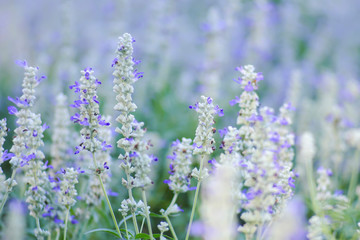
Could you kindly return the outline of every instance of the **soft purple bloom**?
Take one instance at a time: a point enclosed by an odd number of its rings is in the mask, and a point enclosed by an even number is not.
[[[158,160],[158,159],[155,155],[151,154],[150,157],[152,161],[157,162]]]
[[[35,130],[33,130],[32,136],[35,137],[39,136],[38,135],[37,131]]]
[[[219,129],[218,132],[221,138],[222,138],[226,135],[228,131],[227,128],[223,128],[225,129]]]
[[[26,67],[27,65],[27,64],[26,60],[16,60],[15,63],[20,66],[22,67]]]
[[[217,104],[214,109],[215,109],[216,113],[217,114],[219,114],[217,115],[221,117],[224,116],[223,108],[222,110]]]
[[[16,155],[7,151],[9,150],[6,150],[3,152],[2,159],[3,162],[9,160]]]
[[[52,165],[48,165],[48,161],[46,161],[44,165],[45,168],[48,168],[53,169],[53,166]]]
[[[108,149],[109,149],[113,146],[111,145],[106,143],[106,141],[103,141],[101,145],[102,146],[102,150],[105,151]]]
[[[78,224],[78,220],[76,220],[74,215],[71,215],[70,218],[71,223],[74,224]]]
[[[75,123],[79,122],[80,121],[80,117],[81,117],[79,113],[75,113],[75,115],[71,116],[70,120],[74,122]]]
[[[242,79],[241,77],[236,78],[238,79],[233,79],[233,81],[239,84],[241,84],[243,80]]]
[[[109,170],[110,169],[108,165],[107,166],[107,162],[103,162],[105,163],[103,165],[104,169],[108,169]]]
[[[59,219],[57,215],[54,217],[54,222],[57,224],[63,224],[64,222],[60,219]]]
[[[12,102],[18,106],[21,105],[25,106],[29,106],[29,104],[26,98],[24,101],[19,99],[18,97],[15,99],[14,99],[9,96],[8,95],[8,100]]]
[[[99,104],[99,102],[96,97],[97,96],[93,96],[93,101],[98,104]]]
[[[247,85],[245,86],[244,90],[248,92],[252,92],[254,89],[254,88],[250,81],[249,81]]]
[[[114,58],[112,62],[111,68],[112,67],[114,67],[118,62],[118,58]]]
[[[133,152],[128,155],[131,157],[138,157],[139,155],[138,156],[137,152]]]
[[[142,78],[144,73],[145,72],[137,72],[137,69],[135,69],[133,73],[134,73],[134,77],[138,79]]]
[[[212,98],[210,97],[207,98],[207,103],[210,104],[213,102]]]
[[[262,73],[260,72],[258,72],[257,75],[256,80],[257,82],[263,80],[264,78]]]
[[[14,115],[18,112],[17,108],[13,106],[9,106],[8,109],[8,111],[10,115]]]
[[[240,102],[240,98],[237,96],[236,95],[235,99],[230,100],[229,102],[230,106],[232,106]]]
[[[85,173],[85,171],[83,170],[81,170],[80,166],[79,168],[78,166],[77,171],[79,174]]]
[[[80,86],[79,82],[75,81],[75,84],[74,85],[70,85],[69,88],[69,89],[73,89],[74,88],[75,89],[75,93],[80,92]]]
[[[33,191],[37,191],[38,190],[38,186],[34,186],[31,190]]]
[[[294,179],[291,177],[289,177],[288,180],[288,185],[293,188],[295,188],[295,184],[293,183],[295,183],[295,179]]]
[[[178,138],[176,141],[172,142],[171,146],[173,147],[179,145],[180,144],[180,140]]]
[[[171,180],[167,179],[166,178],[163,182],[163,183],[168,184],[172,183],[171,182]]]
[[[192,109],[197,110],[198,108],[198,103],[197,103],[193,106],[190,105],[189,108]]]
[[[117,197],[118,195],[118,193],[117,192],[113,192],[110,188],[107,192],[108,195],[110,196]]]
[[[44,131],[49,128],[50,128],[45,122],[42,126],[42,131]]]
[[[137,64],[141,63],[141,60],[135,60],[133,56],[132,60],[134,64],[135,65],[139,65]]]

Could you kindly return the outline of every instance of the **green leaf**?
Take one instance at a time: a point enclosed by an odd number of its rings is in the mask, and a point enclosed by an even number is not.
[[[142,233],[140,233],[136,235],[135,238],[136,239],[142,239],[140,238],[146,239],[150,239],[150,236],[148,234]]]
[[[134,238],[134,236],[132,232],[130,231],[126,231],[126,229],[120,229],[121,233],[123,233],[126,237],[127,233],[132,237],[130,238]]]
[[[116,237],[121,238],[117,232],[117,231],[110,229],[102,228],[98,228],[100,229],[94,229],[87,232],[84,234],[88,234],[96,232],[104,232],[109,233],[116,236]]]
[[[163,218],[165,217],[159,214],[154,213],[150,213],[151,218],[152,217],[159,218]]]

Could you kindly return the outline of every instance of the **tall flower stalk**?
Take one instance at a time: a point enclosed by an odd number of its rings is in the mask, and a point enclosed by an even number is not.
[[[71,120],[83,126],[80,132],[83,141],[76,147],[76,154],[83,150],[91,151],[93,163],[91,168],[99,181],[113,220],[117,233],[121,238],[121,233],[107,194],[102,178],[103,173],[109,168],[106,164],[99,165],[99,162],[96,158],[96,153],[104,151],[112,146],[108,144],[98,135],[100,126],[110,126],[110,123],[105,121],[104,117],[100,115],[98,98],[97,93],[97,86],[101,84],[101,82],[93,76],[93,72],[92,68],[87,68],[80,72],[82,75],[79,82],[75,82],[75,84],[70,86],[70,89],[74,89],[75,93],[79,93],[79,97],[71,106],[80,110],[80,112],[71,117]]]
[[[121,161],[120,167],[124,170],[127,178],[122,180],[123,185],[128,189],[129,199],[129,206],[132,216],[135,232],[139,234],[139,230],[136,219],[136,212],[138,204],[136,203],[132,193],[132,188],[141,188],[144,207],[144,213],[147,220],[148,229],[151,240],[153,237],[151,223],[146,197],[145,188],[152,183],[148,175],[151,170],[151,162],[158,159],[145,153],[150,148],[150,143],[143,140],[145,132],[143,128],[144,123],[136,121],[135,117],[131,113],[135,111],[137,107],[132,101],[132,96],[134,89],[133,84],[139,79],[143,77],[142,72],[138,72],[134,67],[139,61],[134,60],[132,43],[135,41],[130,34],[126,33],[119,39],[118,49],[116,51],[117,56],[114,60],[112,65],[115,69],[113,73],[114,79],[113,81],[114,85],[113,90],[116,94],[117,103],[113,109],[120,112],[116,120],[121,124],[121,128],[117,127],[115,131],[119,133],[123,136],[117,142],[117,146],[126,152],[118,156]]]
[[[198,182],[197,183],[195,195],[194,197],[192,210],[189,222],[186,236],[185,240],[189,239],[191,227],[193,220],[196,208],[201,183],[208,175],[208,169],[204,167],[204,163],[209,156],[215,149],[215,141],[213,136],[216,130],[213,128],[214,120],[215,115],[223,116],[223,110],[213,104],[213,99],[210,97],[201,96],[201,102],[197,103],[193,106],[188,107],[195,110],[198,114],[198,125],[195,133],[194,144],[193,143],[194,149],[193,154],[200,154],[200,164],[199,169],[195,168],[192,171],[191,176],[195,178]]]

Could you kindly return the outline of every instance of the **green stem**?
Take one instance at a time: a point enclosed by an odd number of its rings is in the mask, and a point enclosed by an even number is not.
[[[55,240],[59,240],[60,234],[60,229],[58,228],[56,228],[56,235]]]
[[[138,234],[139,232],[139,230],[137,222],[135,213],[133,209],[131,209],[133,224],[135,229],[135,233]],[[130,188],[128,188],[129,200],[130,198],[131,202],[135,202],[135,201],[132,194],[132,189]],[[129,175],[128,177],[128,182],[129,180]]]
[[[10,182],[3,198],[1,203],[0,210],[0,217],[2,213],[2,211],[3,209],[8,197],[10,192],[11,192],[12,184],[15,177],[17,168],[15,169],[13,169]]]
[[[191,227],[194,216],[195,211],[198,197],[199,193],[199,191],[202,179],[202,171],[204,163],[204,155],[201,159],[200,163],[199,174],[199,179],[198,181],[196,190],[194,198],[192,210],[189,223],[185,240],[188,240],[189,238]]]
[[[355,195],[356,187],[358,179],[358,174],[359,164],[358,157],[359,159],[359,154],[360,150],[356,150],[355,159],[354,159],[355,164],[353,165],[356,165],[352,167],[352,172],[349,186],[348,193],[348,197],[350,202],[351,202]]]
[[[128,230],[127,225],[126,219],[125,216],[123,216],[125,228],[126,232],[127,238],[129,240]]]
[[[313,176],[313,172],[312,161],[309,159],[307,159],[305,163],[307,182],[308,187],[309,187],[311,203],[312,203],[312,208],[316,215],[317,213],[318,215],[319,211],[318,206],[315,195],[316,195],[316,188]]]
[[[97,174],[100,184],[106,200],[108,206],[111,214],[112,218],[113,221],[120,238],[122,237],[120,230],[118,226],[116,218],[111,205],[105,188],[100,174]],[[97,165],[96,161],[95,154],[96,153],[92,152],[93,159],[95,168],[97,169]]]
[[[67,208],[65,221],[64,234],[63,240],[66,240],[67,232],[68,219],[69,217],[70,207],[68,206],[65,207]]]
[[[177,236],[170,220],[168,216],[166,215],[164,216],[169,226],[171,232],[175,240],[178,240]]]
[[[142,220],[141,227],[140,228],[140,232],[144,231],[143,230],[143,229],[145,222],[146,218],[144,217]]]
[[[172,200],[169,206],[163,215],[165,218],[170,228],[170,230],[175,240],[177,240],[178,239],[176,233],[168,216],[169,216],[169,210],[172,208],[176,201],[178,196],[178,195],[177,191],[174,195]]]
[[[149,214],[148,208],[146,195],[145,190],[146,189],[142,188],[142,197],[144,202],[145,208],[145,212],[147,221],[148,229],[150,236],[150,238],[151,240],[154,239],[153,236],[151,224],[151,220]]]
[[[118,226],[117,221],[116,219],[112,208],[107,194],[103,183],[100,175],[98,175],[98,176],[101,186],[102,189],[106,199],[110,212],[115,226],[120,238],[122,237],[120,230]]]

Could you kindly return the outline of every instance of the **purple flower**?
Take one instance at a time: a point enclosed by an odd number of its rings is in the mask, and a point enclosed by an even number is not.
[[[171,182],[171,180],[167,179],[166,178],[163,182],[163,183],[168,184],[172,183]]]
[[[137,72],[137,69],[135,69],[133,73],[135,78],[139,79],[143,77],[143,73],[145,72]]]
[[[46,161],[44,165],[44,166],[47,170],[47,168],[53,169],[53,166],[52,165],[48,165],[48,161]]]
[[[118,58],[114,58],[112,62],[111,68],[112,67],[114,67],[118,62]]]
[[[245,86],[244,90],[248,92],[252,92],[254,89],[254,88],[250,81],[249,81],[247,85]]]
[[[223,128],[225,129],[219,129],[218,132],[221,138],[222,138],[226,135],[228,131],[227,128]]]
[[[260,72],[258,72],[256,77],[256,81],[258,82],[264,79],[263,74]]]
[[[101,119],[101,115],[98,116],[98,121],[101,126],[110,126],[110,123],[105,121],[104,119]]]
[[[233,81],[241,85],[242,81],[243,81],[241,77],[236,78],[238,79],[233,79]]]
[[[49,128],[50,128],[45,122],[42,126],[42,131],[44,131]]]
[[[113,192],[110,188],[107,192],[108,195],[110,196],[117,197],[118,195],[118,193],[117,192]]]
[[[150,157],[152,161],[157,162],[158,160],[158,159],[155,155],[151,154]]]
[[[216,111],[216,115],[217,113],[220,117],[224,116],[223,108],[222,110],[217,104],[214,109]]]
[[[71,223],[73,224],[77,224],[78,222],[78,220],[76,220],[74,215],[71,215],[70,218]]]
[[[77,171],[79,174],[85,173],[85,171],[83,170],[81,170],[80,166],[79,168],[78,166]]]
[[[295,188],[295,184],[293,183],[295,183],[295,179],[294,179],[291,177],[289,177],[288,180],[288,185],[293,188]]]
[[[101,81],[100,81],[97,79],[95,79],[95,84],[97,85],[101,85],[102,84]]]
[[[20,66],[22,67],[26,67],[27,65],[27,64],[26,60],[16,60],[15,63]]]
[[[135,60],[133,56],[132,60],[134,64],[135,65],[139,65],[137,64],[141,63],[141,60]]]
[[[110,169],[108,165],[107,166],[107,162],[103,162],[105,163],[103,165],[104,169],[108,169],[109,170]]]
[[[173,151],[173,155],[168,155],[167,158],[173,160],[175,160],[177,156],[178,155],[174,152]]]
[[[13,106],[9,106],[8,109],[8,111],[10,115],[14,115],[18,112],[17,108]]]
[[[38,135],[37,131],[35,130],[33,130],[33,134],[32,132],[33,137],[37,137]]]
[[[138,156],[137,152],[133,152],[128,155],[131,157],[138,157],[139,155]]]
[[[69,88],[69,89],[73,89],[74,88],[75,89],[75,93],[80,92],[80,86],[79,82],[75,81],[75,84],[74,85],[70,85]]]
[[[174,146],[178,146],[180,144],[180,140],[178,139],[175,140],[177,141],[172,142],[171,146],[174,147]]]
[[[197,103],[193,106],[190,105],[189,108],[192,109],[197,110],[198,108],[198,103]]]
[[[101,145],[102,146],[102,150],[105,151],[108,149],[109,149],[113,146],[111,145],[106,143],[106,141],[103,141]]]
[[[240,98],[237,96],[236,95],[235,99],[230,100],[229,102],[230,106],[232,106],[240,102]]]
[[[3,152],[2,159],[3,162],[9,160],[16,155],[7,151],[9,150],[6,150]]]
[[[207,98],[207,103],[210,104],[213,102],[212,98],[210,97]]]
[[[18,106],[21,105],[25,106],[29,106],[29,104],[26,98],[24,101],[19,99],[18,97],[15,99],[14,99],[9,96],[8,95],[8,100],[12,102]]]
[[[90,78],[90,71],[93,69],[89,67],[84,69],[85,73],[85,79],[89,80]]]
[[[63,224],[64,222],[60,219],[59,219],[57,215],[54,217],[54,222],[57,224]]]
[[[96,96],[93,96],[93,101],[98,104],[99,104],[99,101],[98,101]]]
[[[37,191],[38,190],[38,186],[34,186],[31,190],[33,191]]]

